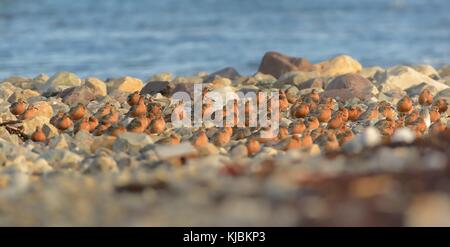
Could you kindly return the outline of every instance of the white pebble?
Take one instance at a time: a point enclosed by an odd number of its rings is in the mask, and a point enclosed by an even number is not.
[[[392,138],[392,142],[397,143],[410,143],[414,141],[415,140],[415,136],[413,132],[412,132],[410,128],[405,127],[403,128],[397,129],[394,133]]]

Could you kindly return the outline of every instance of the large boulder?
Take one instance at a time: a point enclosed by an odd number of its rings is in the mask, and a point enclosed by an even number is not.
[[[204,78],[203,78],[199,76],[177,76],[174,80],[170,81],[173,82],[175,84],[185,83],[189,83],[198,84],[203,83]]]
[[[8,102],[12,103],[15,102],[20,99],[27,101],[29,98],[37,96],[40,96],[40,93],[36,91],[29,89],[24,89],[26,90],[22,90],[14,92],[8,99]]]
[[[436,70],[435,68],[434,68],[430,65],[424,64],[420,64],[422,65],[417,65],[413,67],[415,70],[425,75],[426,75],[435,80],[437,80],[440,78],[439,74]]]
[[[95,92],[93,88],[86,85],[81,85],[83,86],[69,88],[63,91],[59,94],[59,97],[61,97],[64,103],[70,105],[74,105],[80,103],[87,105],[90,101],[95,100],[96,96]]]
[[[51,105],[46,101],[38,101],[34,103],[33,102],[33,106],[37,108],[37,111],[36,116],[43,116],[49,118],[51,118],[53,115],[53,109]]]
[[[304,89],[313,88],[323,88],[325,84],[325,80],[324,79],[319,77],[320,78],[314,78],[303,82],[298,84],[297,85],[300,90]]]
[[[115,90],[128,93],[132,93],[136,91],[140,91],[143,87],[144,85],[142,81],[140,79],[128,76],[124,76],[126,77],[121,77],[123,78],[109,80],[107,85],[108,91],[109,92],[111,92]]]
[[[9,82],[15,86],[24,89],[31,89],[32,87],[32,78],[20,76],[13,76],[6,78],[1,82]]]
[[[9,82],[2,82],[0,85],[0,100],[5,100],[7,99],[16,92],[20,91],[20,88],[16,87]]]
[[[443,66],[438,70],[439,76],[443,78],[444,77],[450,76],[450,64],[449,66],[448,64]]]
[[[332,77],[349,73],[357,73],[362,70],[362,66],[358,61],[347,55],[340,55],[333,58],[324,61],[314,65],[316,69],[320,71],[321,76],[326,77]]]
[[[80,86],[82,83],[81,79],[75,74],[74,73],[66,72],[58,72],[47,80],[40,90],[41,92],[52,93],[63,91],[65,89],[76,86]]]
[[[168,81],[149,81],[141,90],[141,95],[145,95],[147,94],[154,95],[158,93],[160,93],[165,96],[169,96],[172,92],[172,91],[175,87],[176,86],[172,83]]]
[[[411,97],[413,97],[420,94],[424,89],[428,89],[433,95],[437,95],[435,94],[439,91],[436,88],[426,83],[421,83],[414,86],[410,87],[404,91]]]
[[[314,66],[307,59],[299,57],[291,57],[278,52],[271,51],[266,53],[263,57],[259,67],[258,72],[266,74],[270,74],[277,78],[278,78],[283,74],[287,72],[294,71],[310,71],[314,70]]]
[[[231,67],[227,67],[212,73],[208,76],[206,77],[204,81],[206,82],[210,82],[214,80],[215,76],[218,76],[230,79],[230,80],[234,80],[239,77],[241,76],[235,68]]]
[[[107,88],[105,82],[95,77],[89,77],[85,79],[85,85],[93,90],[95,96],[100,96],[102,97],[107,95]]]
[[[291,84],[299,86],[300,85],[307,81],[312,80],[318,78],[320,78],[320,74],[319,71],[306,71],[308,72],[302,71],[294,71],[283,74],[279,79],[273,86],[277,88],[279,88],[283,87],[283,85],[287,84]]]
[[[194,88],[195,84],[193,83],[178,83],[180,84],[175,84],[175,88],[174,88],[172,93],[180,92],[184,92],[188,93],[191,97],[192,100],[194,96]]]
[[[384,69],[378,66],[374,66],[372,67],[368,67],[362,68],[362,69],[358,74],[364,77],[365,78],[370,79],[370,80],[374,78],[375,74],[379,72],[383,72],[384,70]]]
[[[387,92],[396,89],[404,90],[422,83],[425,83],[436,88],[438,91],[443,90],[450,87],[442,83],[434,80],[428,76],[417,71],[410,67],[400,65],[388,69],[384,72],[380,72],[375,75],[375,79],[377,83],[381,88],[381,92]]]
[[[358,61],[347,55],[340,55],[316,64],[310,63],[307,59],[299,57],[292,57],[276,52],[267,52],[264,56],[259,67],[258,71],[266,74],[270,74],[277,78],[280,78],[280,81],[285,81],[287,77],[281,78],[284,73],[291,72],[304,72],[297,75],[297,81],[303,80],[304,81],[317,77],[332,77],[349,73],[357,73],[362,70],[362,66]],[[290,74],[289,77],[293,77]]]
[[[149,81],[172,81],[173,77],[171,73],[169,72],[163,72],[156,74],[151,77]]]
[[[334,79],[327,85],[325,90],[322,95],[322,97],[330,97],[334,98],[338,97],[343,100],[351,99],[356,97],[365,100],[370,98],[373,96],[372,93],[373,86],[370,81],[363,77],[357,74],[350,73],[343,75],[339,76]]]

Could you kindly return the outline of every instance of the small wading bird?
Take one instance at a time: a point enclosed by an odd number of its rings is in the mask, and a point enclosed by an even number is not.
[[[31,140],[35,142],[45,142],[47,138],[46,139],[46,134],[44,132],[41,127],[38,126],[32,134],[31,136]]]
[[[12,103],[10,107],[10,111],[12,114],[17,116],[22,114],[23,113],[24,113],[27,108],[27,104],[24,100],[20,99],[16,102]]]

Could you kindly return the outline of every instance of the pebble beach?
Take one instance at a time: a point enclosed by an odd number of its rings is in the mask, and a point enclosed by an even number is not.
[[[200,72],[195,75],[175,76],[168,72],[156,74],[147,79],[128,76],[103,79],[92,77],[81,78],[74,73],[63,71],[52,75],[40,74],[34,77],[14,76],[2,79],[0,85],[0,226],[401,226],[450,226],[450,125],[449,121],[450,83],[450,66],[446,65],[436,68],[428,64],[385,67],[363,67],[360,62],[348,55],[340,55],[314,64],[305,58],[273,52],[262,54],[258,71],[251,75],[243,75],[231,66],[214,72]],[[183,91],[191,95],[195,84],[200,84],[204,91],[237,92],[278,92],[279,110],[269,113],[280,121],[276,137],[262,138],[259,134],[264,128],[229,126],[174,127],[170,118],[177,106],[171,103],[172,94]],[[203,104],[203,114],[209,109],[209,104]]]

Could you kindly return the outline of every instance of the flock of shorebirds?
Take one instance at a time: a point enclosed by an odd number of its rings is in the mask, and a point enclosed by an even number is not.
[[[265,128],[249,127],[251,134],[246,133],[242,127],[228,126],[221,128],[198,128],[188,140],[197,147],[211,143],[220,147],[226,146],[232,140],[246,139],[246,145],[249,156],[253,155],[259,152],[264,144],[282,150],[286,150],[309,147],[316,143],[325,152],[336,151],[356,136],[351,127],[358,123],[366,127],[370,125],[375,126],[382,136],[384,142],[389,142],[396,129],[406,127],[410,128],[417,137],[427,134],[433,135],[450,131],[446,123],[441,123],[441,115],[446,113],[449,104],[445,99],[435,98],[427,88],[420,93],[416,103],[408,96],[403,97],[396,105],[383,101],[377,103],[370,106],[365,110],[357,105],[347,105],[332,98],[322,98],[318,92],[313,90],[308,94],[301,96],[287,94],[280,89],[279,96],[279,112],[275,113],[268,111],[272,118],[288,117],[292,121],[289,126],[280,126],[276,136],[269,138],[260,137],[259,132]],[[166,123],[170,121],[170,114],[163,114],[163,106],[155,101],[150,97],[146,97],[135,91],[128,96],[127,101],[131,108],[124,116],[111,103],[106,103],[94,113],[89,112],[86,106],[80,103],[72,107],[69,112],[58,112],[49,121],[61,132],[70,132],[74,134],[80,131],[87,131],[96,136],[104,135],[117,136],[125,132],[145,133],[151,135],[161,135],[158,143],[169,144],[179,144],[183,139],[174,132],[168,133]],[[28,105],[23,99],[11,104],[10,111],[21,120],[33,118],[37,112],[36,106]],[[41,127],[37,127],[29,138],[35,142],[46,142],[48,138]],[[211,110],[211,106],[206,103],[203,107],[203,113]],[[252,110],[251,105],[245,104],[246,115]],[[126,118],[133,118],[126,124],[122,120]],[[224,117],[231,113],[224,110]],[[179,118],[184,118],[182,113]],[[235,112],[235,123],[237,117]]]

